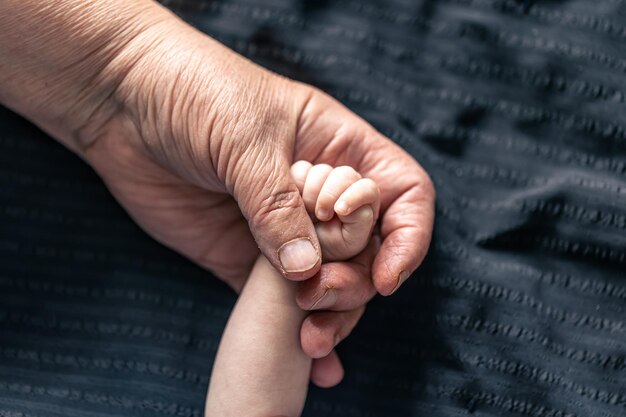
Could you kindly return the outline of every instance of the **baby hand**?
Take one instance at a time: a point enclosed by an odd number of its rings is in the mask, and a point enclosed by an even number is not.
[[[315,225],[324,261],[336,261],[349,259],[362,251],[369,241],[372,229],[378,218],[380,207],[380,198],[378,186],[373,180],[361,177],[352,167],[342,166],[335,168],[325,164],[313,165],[306,161],[298,161],[291,166],[291,173],[302,196],[307,210],[314,220],[319,220]]]

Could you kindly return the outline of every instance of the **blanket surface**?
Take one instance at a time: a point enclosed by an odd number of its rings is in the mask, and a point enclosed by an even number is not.
[[[337,98],[413,155],[432,176],[438,192],[434,240],[427,261],[392,298],[375,298],[352,336],[338,348],[347,369],[344,383],[330,390],[311,388],[304,417],[530,416],[549,417],[622,417],[626,413],[626,4],[620,0],[215,0],[171,0],[163,3],[196,27],[269,69],[317,86]],[[0,109],[0,417],[80,417],[149,416],[201,417],[213,356],[236,295],[209,274],[151,240],[129,219],[88,166],[19,116]]]

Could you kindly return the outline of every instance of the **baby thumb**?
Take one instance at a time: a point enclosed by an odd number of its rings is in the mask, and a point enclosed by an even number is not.
[[[250,190],[251,192],[241,192],[235,195],[244,215],[248,220],[250,229],[261,251],[277,270],[281,271],[287,278],[294,280],[302,280],[312,277],[320,268],[321,260],[319,243],[311,220],[298,189],[291,176],[289,163],[283,158],[264,164],[263,169],[253,170],[257,175],[245,175],[247,184],[240,184],[239,190]]]

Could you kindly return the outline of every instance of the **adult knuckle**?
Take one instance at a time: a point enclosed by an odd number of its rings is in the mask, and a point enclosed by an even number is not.
[[[287,214],[295,209],[299,208],[302,203],[299,191],[295,187],[291,188],[274,190],[261,200],[258,206],[259,207],[254,216],[253,221],[256,225],[262,225],[273,217],[277,215]]]

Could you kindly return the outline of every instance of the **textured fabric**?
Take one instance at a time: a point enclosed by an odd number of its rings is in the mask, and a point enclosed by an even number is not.
[[[319,86],[349,106],[412,154],[432,176],[438,191],[435,237],[426,264],[392,298],[375,298],[352,336],[339,349],[346,367],[346,380],[334,390],[311,389],[305,417],[469,416],[626,416],[626,112],[626,6],[619,0],[556,1],[470,0],[347,0],[329,1],[255,0],[185,1],[165,2],[189,22],[248,57],[277,72]],[[119,207],[93,172],[66,150],[14,114],[0,112],[0,416],[180,416],[200,416],[216,346],[235,297],[223,283],[147,238]]]

